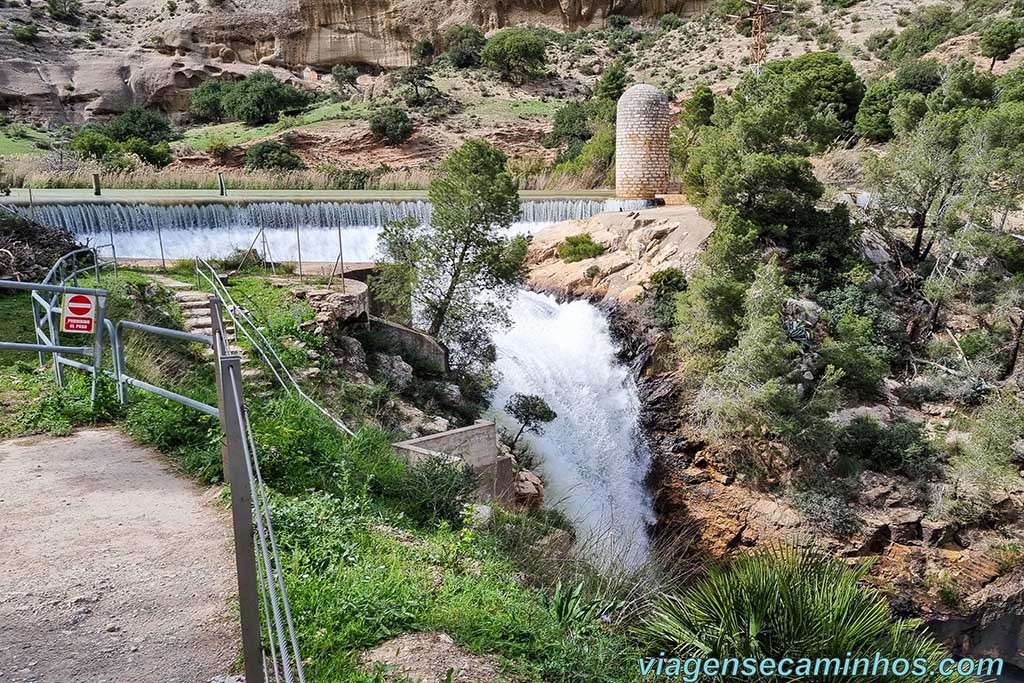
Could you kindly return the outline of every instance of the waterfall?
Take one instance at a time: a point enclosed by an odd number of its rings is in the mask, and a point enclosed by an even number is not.
[[[584,300],[560,304],[552,296],[520,291],[512,306],[513,327],[496,334],[498,384],[492,404],[497,420],[517,429],[502,408],[514,392],[542,396],[559,417],[546,426],[542,435],[523,435],[539,457],[539,470],[546,484],[546,503],[561,508],[571,518],[587,550],[596,551],[597,557],[631,566],[643,561],[649,552],[648,525],[655,522],[651,499],[643,483],[650,466],[651,456],[638,425],[640,406],[636,385],[628,368],[618,361],[605,314]]]
[[[207,257],[223,257],[235,250],[248,248],[260,228],[264,227],[271,258],[278,260],[296,260],[297,252],[295,230],[299,229],[303,259],[309,261],[333,261],[338,253],[338,230],[341,229],[346,259],[350,261],[372,261],[376,248],[377,233],[384,224],[397,219],[412,218],[422,224],[428,224],[431,217],[431,203],[421,200],[402,201],[330,202],[256,202],[241,204],[222,203],[165,205],[102,203],[37,205],[31,212],[36,221],[72,231],[80,241],[94,245],[114,243],[119,257],[159,259],[162,245],[166,259],[190,258],[195,255]],[[571,199],[523,201],[519,220],[512,227],[513,234],[529,234],[550,223],[586,218],[603,211],[629,210],[646,206],[646,201]]]

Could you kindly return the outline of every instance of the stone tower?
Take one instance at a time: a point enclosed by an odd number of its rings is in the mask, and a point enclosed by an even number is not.
[[[616,145],[616,197],[627,199],[651,199],[657,194],[667,194],[669,181],[669,154],[668,149],[670,125],[669,99],[655,87],[645,84],[637,84],[626,90],[619,100],[617,106]]]

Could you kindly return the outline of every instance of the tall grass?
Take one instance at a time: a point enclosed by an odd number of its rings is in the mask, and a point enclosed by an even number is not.
[[[406,191],[426,189],[434,176],[430,168],[414,168],[399,170],[383,169],[348,172],[327,166],[312,169],[285,171],[226,169],[172,165],[162,169],[144,165],[130,171],[107,171],[97,161],[71,161],[55,162],[51,156],[21,156],[6,157],[0,171],[9,186],[15,188],[52,189],[87,189],[92,187],[93,173],[100,174],[102,187],[110,189],[182,190],[218,190],[218,171],[223,172],[227,189],[244,190],[293,190],[326,191],[363,190]],[[578,191],[600,188],[605,185],[603,178],[576,175],[533,164],[512,163],[509,167],[519,189],[543,191]]]

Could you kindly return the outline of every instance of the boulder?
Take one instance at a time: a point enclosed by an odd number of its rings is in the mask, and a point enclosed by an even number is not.
[[[372,364],[387,384],[400,392],[405,390],[411,383],[413,379],[413,368],[399,356],[380,353],[373,353],[370,359]]]
[[[544,496],[544,485],[541,479],[535,474],[529,470],[523,469],[518,472],[513,487],[513,497],[517,505],[525,509],[531,509],[539,507],[543,504]]]

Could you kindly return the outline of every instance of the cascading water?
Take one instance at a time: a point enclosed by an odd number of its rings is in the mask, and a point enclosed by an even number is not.
[[[160,205],[103,203],[38,205],[31,210],[32,217],[39,222],[71,230],[81,242],[97,245],[110,243],[112,234],[119,258],[160,258],[162,249],[164,258],[222,257],[251,245],[260,227],[264,228],[270,257],[276,260],[296,260],[298,252],[295,230],[300,232],[302,256],[306,261],[334,261],[338,253],[338,230],[341,230],[346,260],[351,261],[372,261],[380,228],[390,221],[411,217],[422,224],[429,224],[432,206],[426,201],[369,201],[365,202],[315,202],[305,203],[259,202],[244,204],[194,204]],[[553,199],[523,202],[519,221],[512,226],[511,233],[528,234],[553,222],[587,218],[599,212],[642,208],[646,202],[584,199]]]
[[[539,457],[548,504],[558,506],[570,516],[590,556],[629,566],[642,561],[649,553],[648,525],[654,522],[651,500],[643,484],[651,457],[637,423],[640,408],[636,386],[628,369],[618,361],[605,316],[591,304],[581,301],[559,304],[550,296],[520,291],[512,308],[513,327],[495,334],[499,380],[493,403],[499,420],[510,420],[500,410],[515,392],[541,395],[559,415],[540,436],[527,435]],[[166,259],[223,256],[248,247],[263,226],[272,259],[287,260],[296,258],[295,230],[300,231],[303,260],[333,261],[338,253],[338,229],[342,234],[347,261],[372,260],[379,231],[387,221],[410,217],[425,225],[431,219],[431,206],[425,201],[160,205],[88,204],[35,206],[31,213],[37,221],[69,229],[83,242],[108,244],[112,232],[119,257],[159,258],[161,239]],[[554,199],[523,202],[520,219],[509,232],[527,234],[556,221],[587,218],[599,212],[644,208],[646,201]]]
[[[572,519],[586,551],[596,557],[634,567],[649,553],[648,525],[654,522],[652,503],[644,485],[652,457],[638,425],[640,406],[636,385],[628,368],[618,361],[606,318],[600,310],[583,300],[560,304],[552,296],[520,291],[512,306],[513,327],[495,334],[499,380],[492,405],[499,412],[514,392],[541,395],[559,416],[545,427],[542,436],[525,435],[539,457],[547,504],[561,508]],[[511,420],[502,412],[495,416],[501,421]]]

